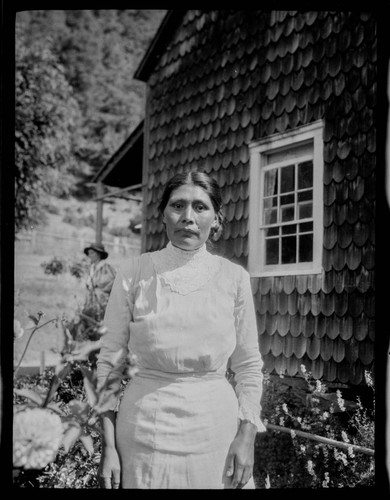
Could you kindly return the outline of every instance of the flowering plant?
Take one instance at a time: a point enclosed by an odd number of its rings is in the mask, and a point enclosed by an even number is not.
[[[54,461],[59,454],[69,453],[75,445],[81,444],[90,456],[94,455],[95,449],[93,436],[99,435],[101,431],[99,416],[109,408],[112,396],[118,397],[121,386],[115,383],[115,378],[109,376],[104,384],[98,386],[96,372],[90,368],[89,356],[100,349],[100,341],[77,341],[70,335],[65,318],[59,321],[56,317],[55,321],[60,322],[64,332],[64,345],[60,359],[48,384],[32,388],[27,387],[17,388],[16,377],[22,360],[32,336],[36,331],[53,320],[40,325],[40,321],[44,314],[40,312],[34,319],[34,326],[24,351],[14,371],[15,382],[14,393],[14,432],[13,453],[14,479],[22,471],[43,469]],[[61,398],[61,386],[65,384],[76,368],[80,372],[83,384],[83,390],[77,397]],[[137,373],[135,356],[128,356],[125,361],[125,369],[123,375],[124,383]],[[114,374],[118,363],[122,356],[121,350],[110,360]],[[22,328],[19,322],[15,322],[15,338],[19,338]]]
[[[375,402],[374,384],[369,373],[366,373],[367,388],[362,392],[365,401],[358,395],[355,400],[348,400],[345,396],[348,392],[339,387],[332,391],[321,380],[314,380],[311,373],[302,364],[301,368],[302,378],[293,385],[283,381],[283,375],[272,377],[266,374],[265,381],[266,390],[262,402],[264,423],[272,433],[258,434],[255,450],[256,469],[254,473],[257,483],[272,488],[334,488],[362,486],[373,486],[375,479],[374,442]],[[285,462],[289,462],[289,468],[285,467]]]
[[[27,469],[39,469],[44,467],[55,458],[63,437],[63,425],[60,417],[55,413],[47,409],[39,408],[29,408],[17,410],[14,417],[14,438],[13,461],[15,467],[23,467]]]

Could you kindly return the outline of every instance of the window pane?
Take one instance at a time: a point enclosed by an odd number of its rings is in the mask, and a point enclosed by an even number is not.
[[[313,260],[313,234],[307,234],[299,236],[299,262],[309,262]]]
[[[314,186],[313,185],[313,165],[312,161],[305,161],[307,162],[300,163],[298,166],[298,189],[302,189],[310,187]]]
[[[299,224],[299,231],[300,233],[307,232],[312,232],[313,230],[313,222],[305,222],[307,223],[303,223]]]
[[[265,258],[266,265],[278,264],[279,262],[279,239],[277,238],[273,238],[275,239],[270,239],[266,240],[266,260]]]
[[[279,227],[273,227],[266,229],[265,232],[266,237],[274,236],[278,236],[279,234]]]
[[[266,225],[271,224],[275,224],[277,221],[277,209],[275,208],[271,208],[273,209],[265,209],[264,212],[264,217],[263,224]]]
[[[314,199],[313,198],[313,191],[311,190],[306,190],[304,191],[298,192],[298,202],[302,201],[306,201]]]
[[[276,169],[272,169],[267,171],[266,171],[264,175],[264,196],[269,196],[277,194],[278,176],[278,170]]]
[[[264,199],[264,208],[269,208],[278,206],[277,205],[277,196],[273,197],[269,197]]]
[[[294,204],[294,194],[288,194],[290,195],[285,195],[280,197],[280,201],[281,205],[292,204]]]
[[[294,165],[290,165],[290,166],[283,167],[281,170],[281,191],[282,193],[292,191],[294,191]]]
[[[296,233],[297,225],[295,224],[288,224],[290,225],[282,226],[282,234],[294,234]]]
[[[295,263],[296,261],[296,236],[289,236],[287,237],[283,237],[282,240],[282,264]]]
[[[311,218],[312,216],[312,203],[301,203],[303,204],[299,204],[299,219],[307,218]]]
[[[282,222],[286,222],[294,220],[295,214],[295,209],[294,205],[288,205],[290,206],[285,206],[281,208],[281,220]]]

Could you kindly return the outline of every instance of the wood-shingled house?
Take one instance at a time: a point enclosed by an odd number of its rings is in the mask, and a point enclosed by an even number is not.
[[[268,372],[299,376],[301,363],[318,379],[337,384],[364,385],[364,372],[374,367],[375,235],[374,231],[376,136],[374,113],[376,97],[376,20],[372,14],[363,12],[232,11],[174,11],[168,12],[134,77],[148,83],[144,125],[143,194],[144,210],[142,251],[155,251],[166,244],[164,228],[157,209],[166,182],[173,173],[199,169],[214,176],[222,189],[226,221],[222,235],[215,244],[215,252],[240,263],[250,271],[258,319],[259,344]]]

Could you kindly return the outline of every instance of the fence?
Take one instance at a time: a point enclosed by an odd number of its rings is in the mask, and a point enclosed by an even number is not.
[[[20,248],[26,250],[34,251],[38,253],[48,253],[51,249],[53,253],[58,253],[59,247],[62,252],[79,252],[85,248],[92,240],[81,237],[75,237],[37,230],[32,231],[17,233],[15,243]],[[136,255],[140,253],[140,241],[134,237],[134,239],[122,237],[113,237],[113,241],[104,240],[102,242],[110,256],[114,255],[121,256]]]

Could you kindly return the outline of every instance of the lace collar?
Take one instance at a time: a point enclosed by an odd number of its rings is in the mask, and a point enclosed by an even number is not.
[[[184,295],[200,289],[219,271],[218,263],[219,259],[208,252],[205,244],[199,249],[192,251],[186,251],[179,248],[175,247],[169,242],[164,249],[151,253],[151,256],[156,272],[165,284],[170,287],[172,291]]]

